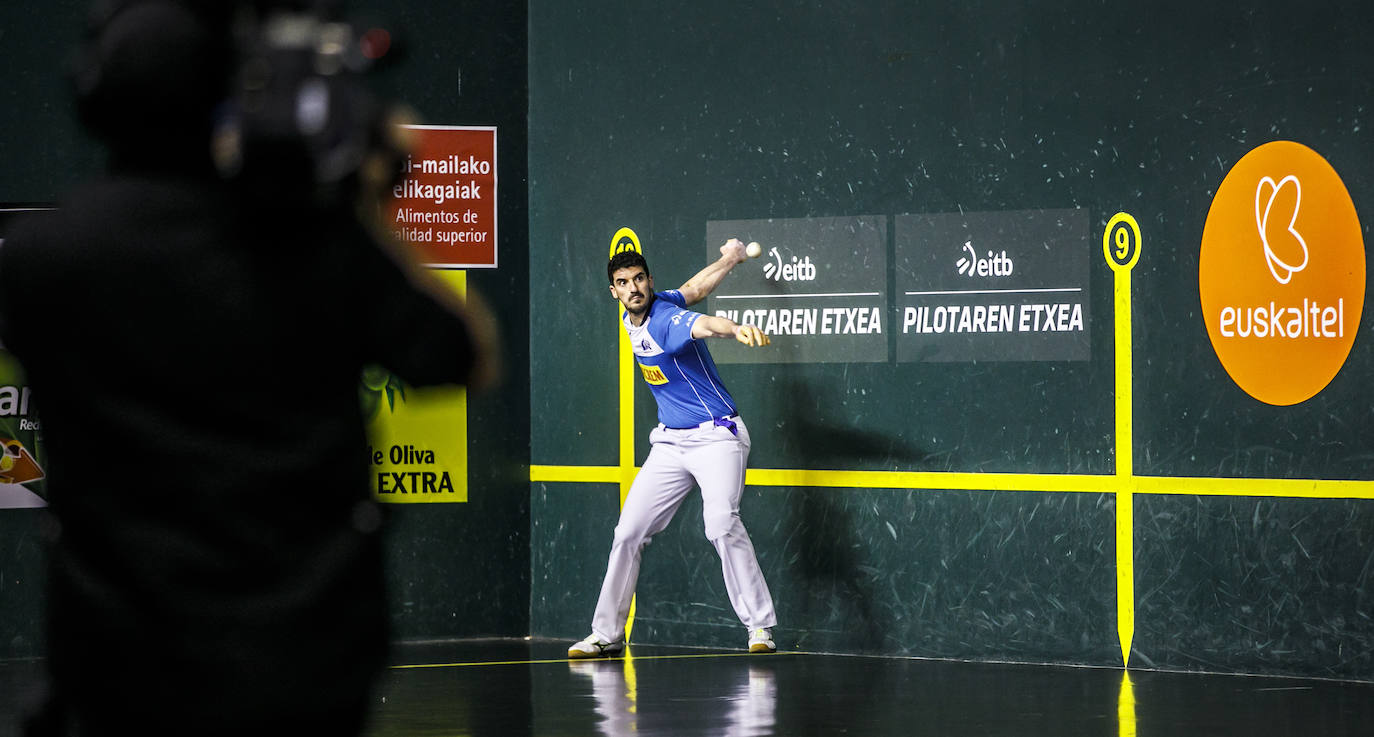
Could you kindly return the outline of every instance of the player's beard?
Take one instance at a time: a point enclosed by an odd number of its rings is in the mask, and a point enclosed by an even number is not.
[[[629,303],[622,302],[626,312],[639,322],[647,312],[651,304],[653,299],[651,295],[645,295],[638,307],[632,307]]]

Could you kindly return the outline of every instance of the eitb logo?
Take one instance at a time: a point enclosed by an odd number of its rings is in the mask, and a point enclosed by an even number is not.
[[[1350,196],[1336,171],[1316,151],[1294,142],[1281,141],[1264,144],[1244,156],[1225,177],[1213,201],[1204,229],[1199,266],[1200,300],[1209,338],[1224,368],[1241,389],[1262,402],[1283,407],[1305,401],[1324,389],[1344,365],[1360,324],[1365,288],[1365,256],[1360,224]]]
[[[955,264],[958,273],[969,277],[978,276],[1009,277],[1014,273],[1014,263],[1005,250],[998,253],[988,250],[986,258],[980,258],[970,239],[964,242],[962,255]]]
[[[806,256],[799,260],[795,255],[786,262],[776,247],[771,247],[768,253],[771,260],[764,265],[764,278],[776,281],[812,281],[816,279],[817,273],[817,266],[811,262],[810,257]]]

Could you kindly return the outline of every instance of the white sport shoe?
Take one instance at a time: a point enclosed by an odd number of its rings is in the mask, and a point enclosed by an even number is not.
[[[606,642],[599,639],[594,633],[581,640],[568,648],[568,657],[572,659],[581,659],[613,656],[621,653],[625,646],[623,639],[613,642]]]
[[[772,653],[776,651],[776,647],[771,635],[771,629],[765,628],[756,628],[749,631],[749,653]]]

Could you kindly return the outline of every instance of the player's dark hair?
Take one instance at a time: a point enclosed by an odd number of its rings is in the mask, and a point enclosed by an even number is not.
[[[647,275],[651,275],[647,263],[641,253],[631,250],[619,252],[609,260],[607,270],[608,282],[614,283],[614,273],[620,269],[642,267]]]

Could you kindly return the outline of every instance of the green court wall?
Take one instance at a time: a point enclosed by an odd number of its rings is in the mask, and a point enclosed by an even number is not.
[[[1296,140],[1321,153],[1342,178],[1361,217],[1374,217],[1368,107],[1374,71],[1374,7],[1359,3],[922,2],[577,4],[530,2],[531,464],[531,618],[534,634],[573,638],[586,635],[615,521],[623,432],[633,434],[633,464],[643,463],[654,402],[636,376],[631,424],[620,417],[618,322],[602,269],[613,234],[625,226],[637,232],[660,289],[675,287],[707,263],[707,222],[869,216],[891,225],[900,215],[1073,209],[1088,215],[1088,360],[1019,360],[1017,354],[964,362],[729,363],[720,369],[752,431],[751,480],[741,509],[779,608],[779,646],[818,651],[989,660],[1142,667],[1374,679],[1374,522],[1369,319],[1364,317],[1346,364],[1324,390],[1305,402],[1280,408],[1254,400],[1229,379],[1208,339],[1199,303],[1199,250],[1210,202],[1227,171],[1250,150],[1272,140]],[[642,642],[739,647],[743,642],[694,498],[645,552],[631,639]],[[1123,481],[1118,449],[1115,276],[1103,253],[1103,233],[1116,212],[1132,214],[1142,232],[1130,295],[1129,448],[1140,487]],[[1272,480],[1347,480],[1302,497]],[[889,234],[887,264],[904,258]],[[1134,587],[1118,599],[1121,572]]]

